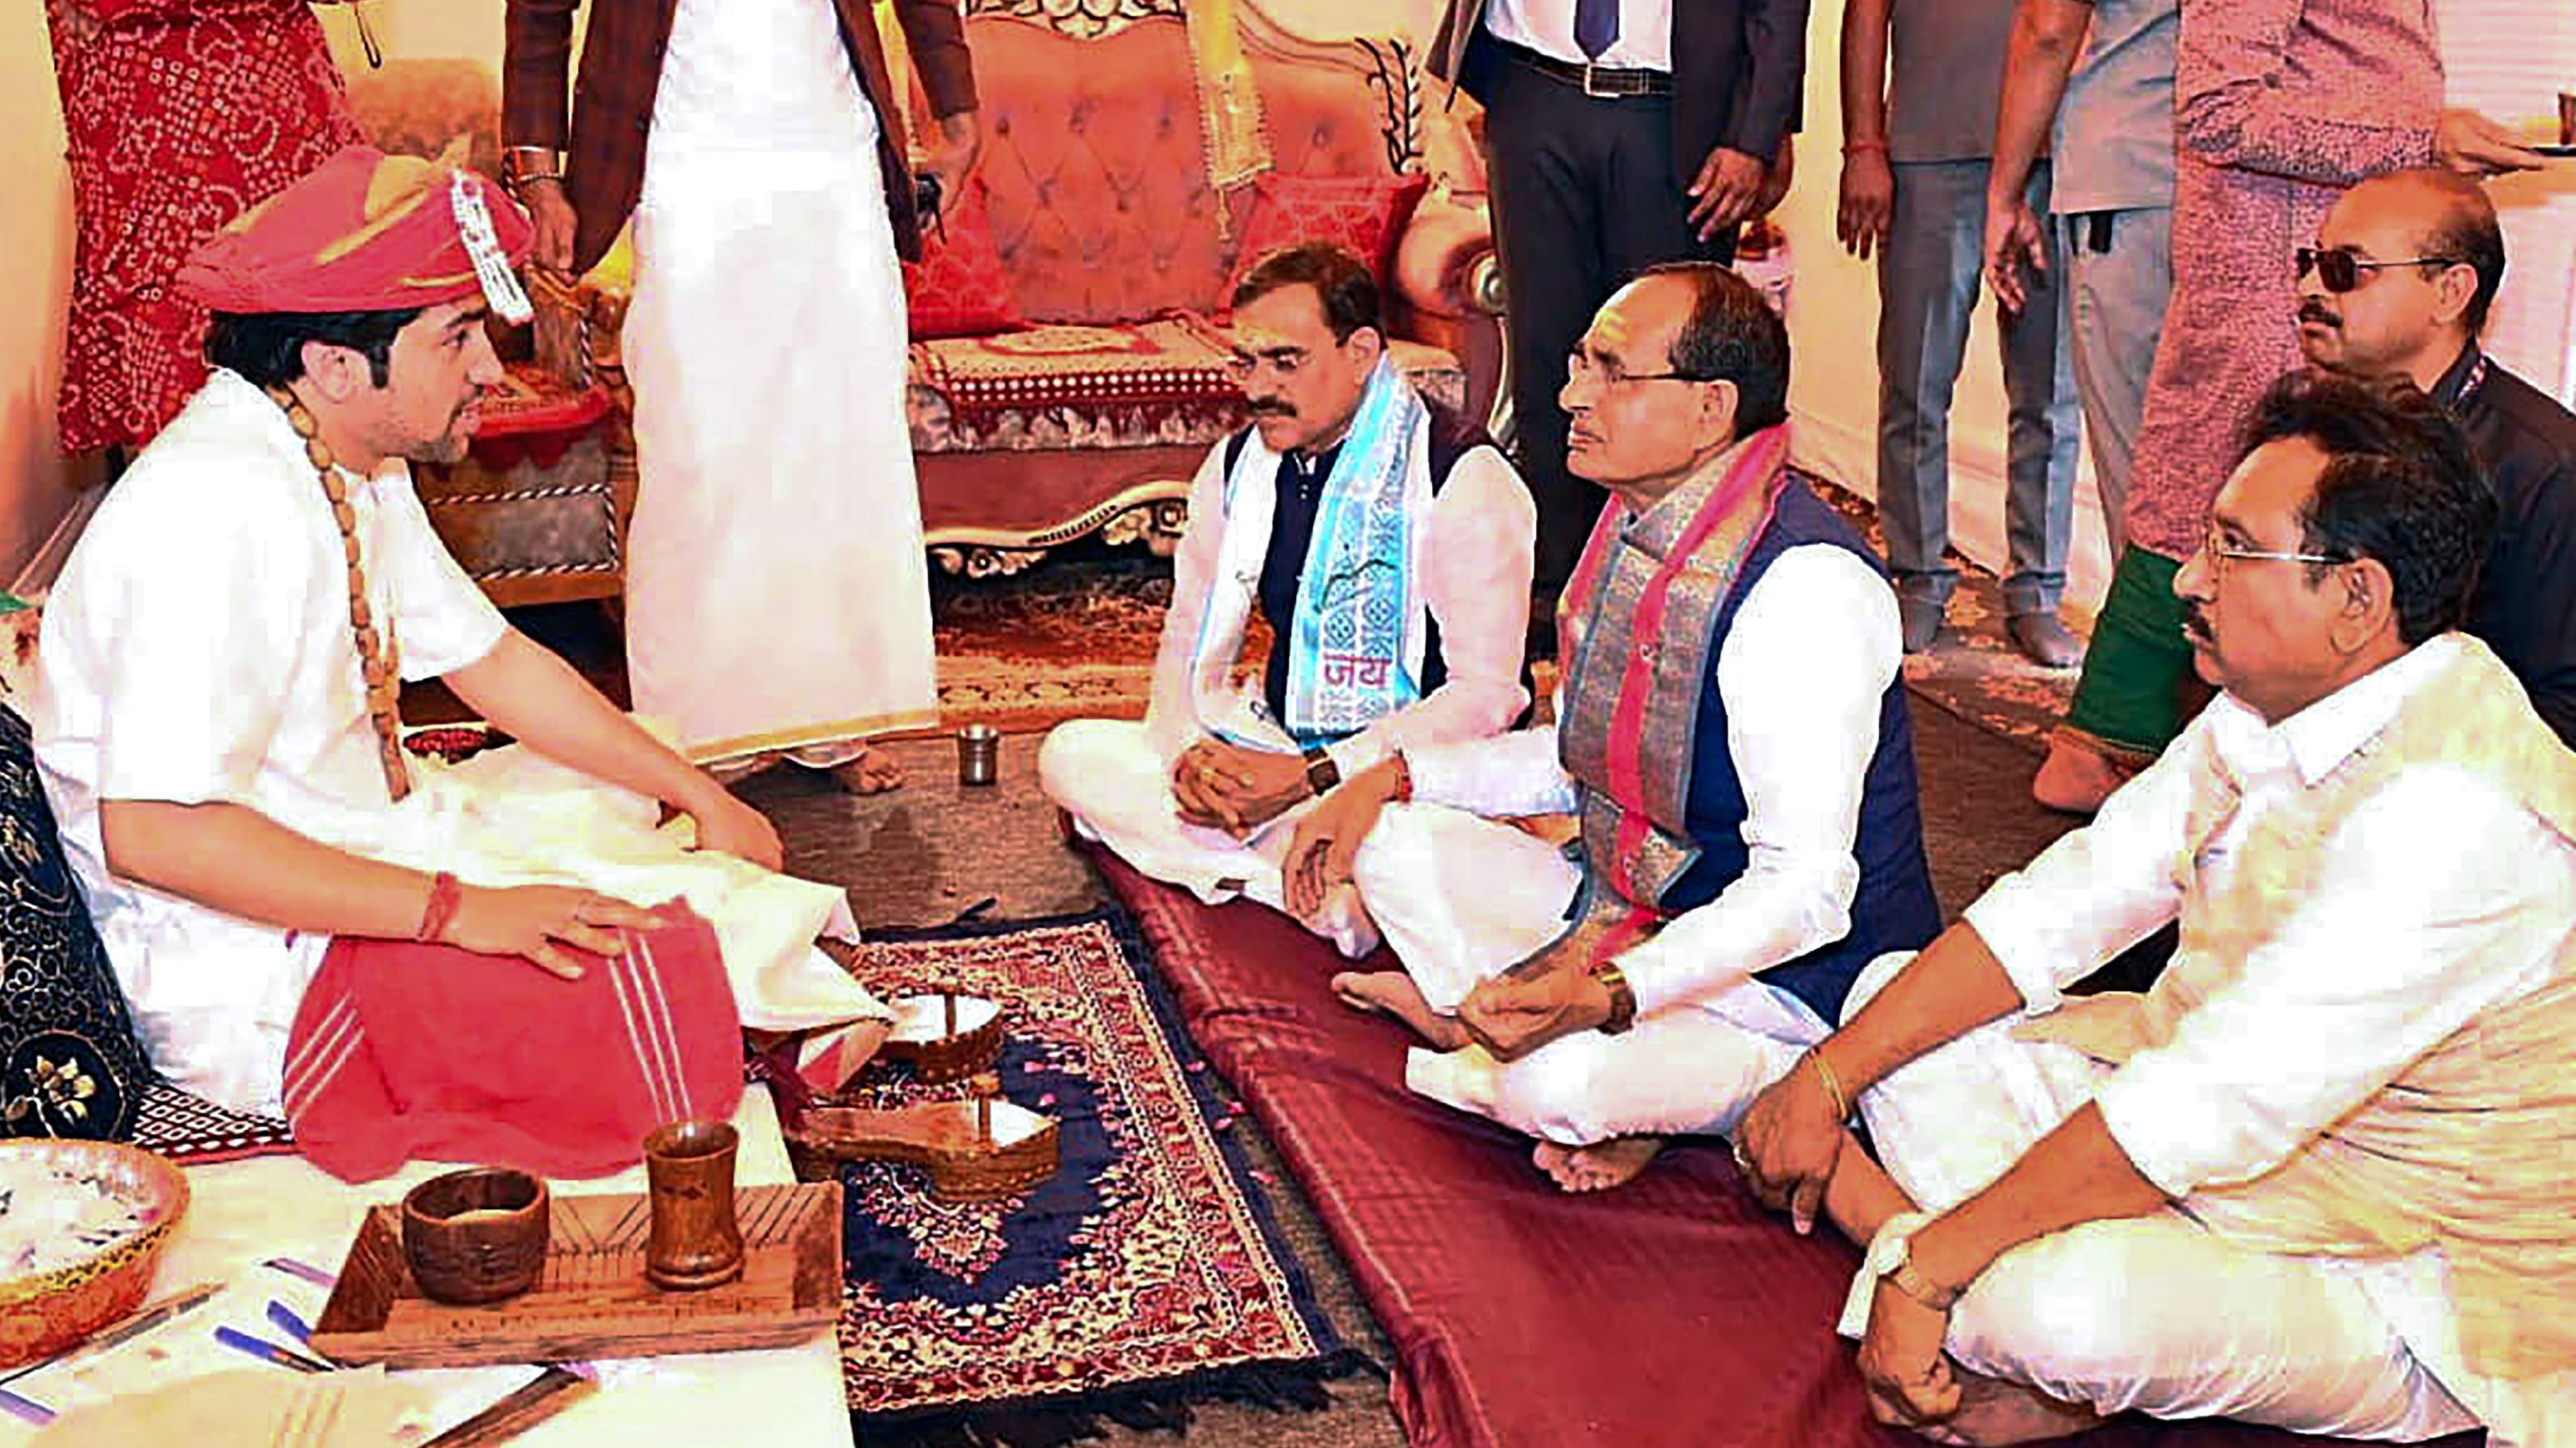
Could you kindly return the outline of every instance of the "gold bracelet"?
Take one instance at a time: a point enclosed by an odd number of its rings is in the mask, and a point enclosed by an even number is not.
[[[1610,998],[1610,1016],[1598,1028],[1603,1034],[1614,1035],[1624,1033],[1633,1026],[1637,1008],[1633,990],[1621,969],[1614,963],[1606,961],[1593,967],[1589,974],[1603,985]]]
[[[1805,1057],[1813,1066],[1822,1083],[1835,1110],[1837,1121],[1847,1121],[1852,1113],[1851,1104],[1836,1073],[1822,1054],[1820,1047],[1811,1047]]]

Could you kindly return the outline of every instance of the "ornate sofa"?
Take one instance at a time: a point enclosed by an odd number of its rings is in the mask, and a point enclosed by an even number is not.
[[[1222,371],[1227,339],[1208,315],[1220,307],[1253,222],[1256,187],[1213,187],[1190,33],[1180,0],[965,0],[966,25],[977,63],[986,145],[980,173],[1011,299],[1029,330],[914,342],[909,402],[927,542],[943,568],[972,575],[1009,572],[1086,533],[1169,548],[1180,532],[1187,482],[1209,445],[1243,422],[1240,396]],[[1495,396],[1500,354],[1490,230],[1471,150],[1437,110],[1414,42],[1398,38],[1311,39],[1282,24],[1296,0],[1233,0],[1240,48],[1252,78],[1276,178],[1386,178],[1425,173],[1429,188],[1396,239],[1390,274],[1396,359],[1430,395],[1483,417]]]
[[[1188,480],[1209,445],[1242,423],[1241,397],[1221,367],[1229,346],[1216,314],[1256,222],[1256,185],[1214,186],[1183,0],[963,0],[978,71],[986,145],[979,175],[1011,303],[1029,327],[996,335],[916,341],[908,401],[927,545],[944,569],[976,576],[1016,571],[1056,547],[1091,534],[1166,550],[1179,538]],[[1414,42],[1396,37],[1311,39],[1273,18],[1297,0],[1234,0],[1235,38],[1251,79],[1274,178],[1364,180],[1422,175],[1428,185],[1395,239],[1387,269],[1395,358],[1428,394],[1482,418],[1500,395],[1499,279],[1473,146],[1432,99]],[[617,334],[625,315],[629,263],[622,244],[574,293],[540,295],[535,335],[503,339],[519,356],[465,464],[415,470],[430,519],[470,573],[503,605],[618,595],[637,470]],[[478,61],[399,59],[349,77],[353,106],[374,141],[387,150],[429,155],[468,135],[478,166],[497,158],[497,78]]]

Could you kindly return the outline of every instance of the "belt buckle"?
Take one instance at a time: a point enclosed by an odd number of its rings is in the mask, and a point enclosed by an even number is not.
[[[1624,98],[1626,91],[1600,88],[1596,85],[1595,73],[1598,68],[1594,62],[1586,61],[1582,67],[1581,87],[1583,94],[1589,98],[1604,98],[1613,99]]]

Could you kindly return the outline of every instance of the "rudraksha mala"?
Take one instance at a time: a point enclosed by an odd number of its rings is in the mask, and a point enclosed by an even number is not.
[[[400,740],[399,693],[401,683],[397,642],[388,619],[381,637],[373,617],[356,528],[356,514],[328,445],[319,438],[317,422],[301,401],[283,387],[269,387],[266,393],[284,410],[320,480],[344,545],[352,637],[359,657],[369,713],[379,744],[380,760],[391,799],[403,800],[411,789]]]

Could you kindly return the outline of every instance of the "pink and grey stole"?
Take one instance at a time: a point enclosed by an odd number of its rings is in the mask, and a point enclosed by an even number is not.
[[[1771,520],[1786,478],[1788,430],[1784,424],[1748,438],[1722,473],[1689,483],[1623,528],[1626,512],[1616,502],[1606,507],[1561,598],[1559,653],[1569,669],[1559,727],[1560,761],[1579,786],[1585,880],[1565,939],[1586,938],[1588,962],[1607,960],[1657,930],[1666,917],[1658,902],[1700,853],[1686,830],[1700,704],[1718,646],[1717,622],[1747,557]]]

